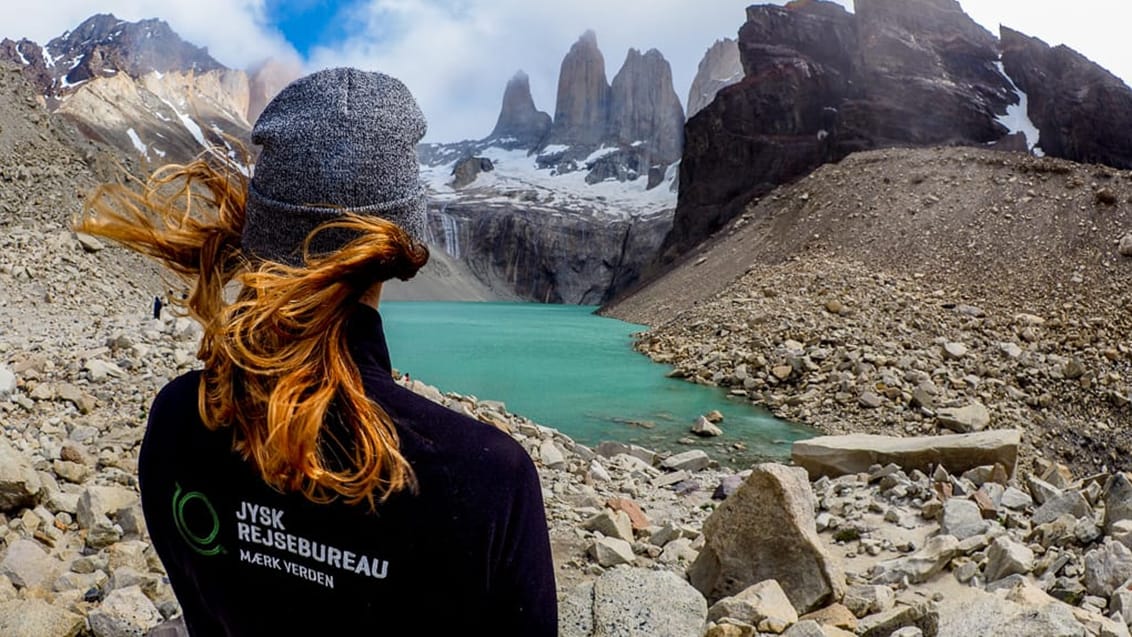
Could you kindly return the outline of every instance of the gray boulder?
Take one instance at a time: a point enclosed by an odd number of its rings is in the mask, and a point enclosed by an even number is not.
[[[1132,257],[1132,232],[1122,237],[1119,243],[1118,250],[1120,255],[1128,257]]]
[[[973,403],[959,408],[948,408],[940,409],[937,414],[937,420],[940,426],[960,433],[970,433],[982,431],[990,424],[990,412],[985,406],[977,402]]]
[[[582,526],[587,530],[596,531],[601,533],[605,536],[620,539],[627,542],[632,542],[634,538],[631,521],[627,513],[623,511],[616,511],[605,509],[587,520]]]
[[[624,564],[630,564],[636,559],[630,542],[614,537],[599,537],[591,547],[591,554],[601,567],[609,567]]]
[[[845,587],[844,575],[828,553],[817,535],[814,514],[814,497],[805,470],[776,464],[762,464],[755,467],[743,486],[717,508],[703,524],[704,546],[688,572],[691,583],[712,602],[737,594],[752,585],[770,579],[777,580],[796,610],[802,613],[809,612],[842,597]]]
[[[812,620],[804,620],[793,625],[782,633],[783,637],[827,637],[827,633],[823,630],[821,625],[817,622]]]
[[[1088,552],[1084,558],[1084,583],[1089,594],[1107,598],[1125,582],[1132,578],[1132,550],[1118,542],[1107,540],[1103,545]]]
[[[1084,496],[1078,490],[1069,490],[1056,495],[1045,501],[1034,513],[1032,517],[1032,523],[1036,526],[1051,522],[1064,515],[1070,515],[1075,519],[1092,516],[1092,510]]]
[[[715,437],[722,436],[723,432],[721,428],[703,416],[700,416],[693,425],[690,432],[702,437]]]
[[[607,572],[594,582],[582,585],[562,600],[559,612],[559,629],[562,637],[635,637],[639,636],[680,637],[702,634],[706,623],[707,604],[702,595],[685,581],[671,572],[619,566]]]
[[[983,519],[979,506],[974,501],[955,498],[950,498],[943,504],[943,513],[940,528],[941,534],[951,535],[961,540],[985,533],[988,527],[988,522]]]
[[[7,400],[17,392],[17,379],[14,373],[4,365],[0,363],[0,400]]]
[[[1108,480],[1105,486],[1104,495],[1105,510],[1103,527],[1106,534],[1111,533],[1115,524],[1123,520],[1132,520],[1132,483],[1124,473],[1119,472],[1112,475]]]
[[[696,449],[672,455],[661,462],[661,466],[665,468],[677,471],[682,470],[694,472],[707,468],[710,463],[710,458],[704,451]]]
[[[842,602],[856,617],[860,618],[870,614],[888,611],[895,605],[895,592],[887,585],[856,585],[849,588],[846,592]]]
[[[871,579],[872,584],[891,584],[900,583],[906,580],[912,584],[925,582],[941,572],[952,558],[958,553],[959,542],[954,536],[943,535],[930,538],[922,549],[910,555],[881,562],[874,567]]]
[[[993,541],[987,551],[987,563],[985,569],[986,581],[992,582],[1014,574],[1027,574],[1034,568],[1034,553],[1030,548],[1005,536],[1000,536]]]
[[[81,528],[88,529],[94,528],[100,522],[124,508],[130,507],[138,502],[138,495],[132,490],[120,487],[110,486],[91,486],[84,490],[77,502],[76,519]]]
[[[732,618],[756,626],[768,619],[779,625],[787,626],[798,621],[798,614],[778,582],[774,580],[767,580],[753,585],[734,596],[721,599],[708,609],[708,620],[718,621],[724,618]]]
[[[946,599],[939,609],[939,635],[1033,636],[1052,637],[1082,637],[1086,634],[1083,626],[1075,620],[1072,607],[1050,599],[1045,604],[1019,603],[1010,599],[1011,595],[1005,596],[981,592],[976,589],[969,592],[971,596],[964,596],[954,599]]]

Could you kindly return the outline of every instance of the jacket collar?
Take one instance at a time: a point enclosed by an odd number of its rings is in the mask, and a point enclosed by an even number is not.
[[[349,319],[347,329],[347,335],[351,355],[360,369],[369,368],[377,368],[387,373],[392,373],[392,367],[383,328],[383,323],[380,313],[372,307],[359,303]]]

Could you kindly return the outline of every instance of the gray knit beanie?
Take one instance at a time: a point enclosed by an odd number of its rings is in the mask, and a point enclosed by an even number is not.
[[[249,188],[241,245],[245,255],[296,266],[302,265],[302,244],[316,227],[347,212],[381,217],[399,225],[417,240],[423,242],[426,204],[420,183],[416,146],[426,131],[426,120],[413,97],[403,83],[387,75],[350,68],[336,68],[317,72],[292,82],[268,104],[253,128],[251,142],[263,146]],[[353,237],[335,229],[317,234],[311,245],[312,254],[333,253]]]

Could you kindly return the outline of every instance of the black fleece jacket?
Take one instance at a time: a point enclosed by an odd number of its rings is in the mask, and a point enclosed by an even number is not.
[[[252,466],[232,452],[232,430],[208,431],[201,422],[196,405],[200,372],[187,373],[168,384],[154,401],[139,459],[139,477],[144,513],[155,548],[164,565],[192,635],[491,635],[540,636],[557,634],[555,583],[544,509],[537,473],[529,456],[509,435],[438,405],[398,385],[393,378],[379,313],[360,304],[349,324],[350,351],[361,372],[367,394],[391,415],[400,436],[401,450],[416,473],[418,492],[397,494],[372,513],[366,505],[316,504],[297,494],[281,494],[266,485]]]

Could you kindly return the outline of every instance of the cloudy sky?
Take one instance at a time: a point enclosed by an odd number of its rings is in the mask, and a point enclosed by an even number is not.
[[[165,19],[184,39],[207,47],[216,59],[230,67],[245,67],[269,56],[291,58],[310,70],[343,64],[387,72],[404,80],[417,97],[430,122],[429,142],[484,137],[495,124],[504,85],[517,69],[529,73],[536,106],[553,115],[558,70],[563,55],[586,28],[594,28],[605,57],[608,78],[612,80],[630,47],[661,50],[671,63],[678,96],[684,101],[701,56],[716,39],[735,35],[749,2],[726,0],[573,0],[561,2],[518,0],[134,0],[7,0],[0,37],[28,37],[42,44],[97,12],[110,12],[127,21],[153,17]],[[1076,0],[1072,3],[1043,0],[959,0],[966,11],[995,34],[1000,22],[1055,44],[1068,44],[1132,84],[1132,57],[1127,54],[1127,25],[1132,17],[1132,4],[1124,0]],[[851,8],[852,0],[837,0]]]

